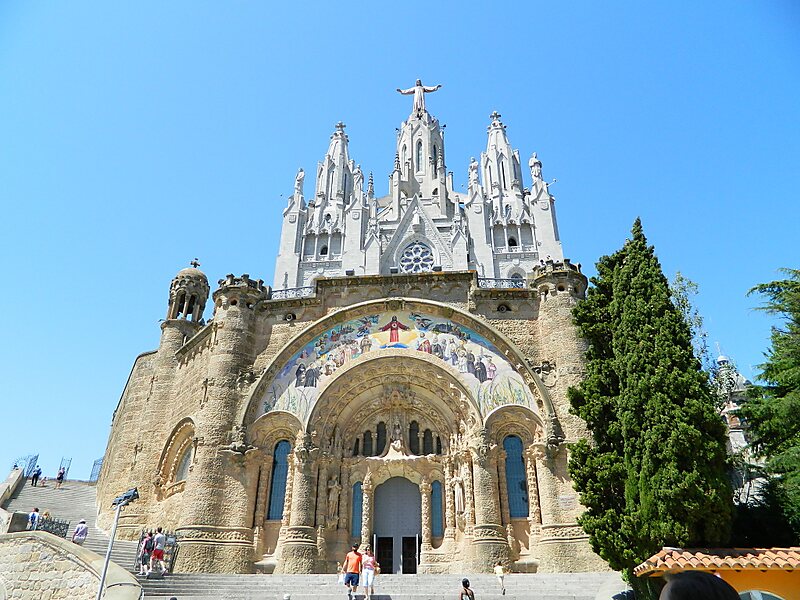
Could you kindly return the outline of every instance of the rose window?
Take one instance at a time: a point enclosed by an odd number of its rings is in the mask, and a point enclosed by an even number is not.
[[[415,273],[431,271],[434,264],[434,258],[431,249],[426,245],[417,241],[409,245],[403,252],[399,261],[400,270],[405,273]]]

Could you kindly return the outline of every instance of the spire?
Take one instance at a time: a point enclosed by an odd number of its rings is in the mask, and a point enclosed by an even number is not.
[[[486,152],[481,156],[484,169],[483,176],[484,187],[488,190],[498,189],[506,193],[512,190],[521,191],[521,177],[519,155],[511,146],[506,134],[506,127],[502,122],[500,113],[494,111],[490,116],[491,122],[487,129],[488,133],[487,147]]]
[[[368,181],[367,192],[367,196],[370,198],[374,197],[374,182],[373,175],[372,171],[370,171]]]

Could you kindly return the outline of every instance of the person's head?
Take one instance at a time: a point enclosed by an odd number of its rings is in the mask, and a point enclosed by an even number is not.
[[[79,524],[84,524],[86,523],[85,519],[81,519],[79,522]]]
[[[351,548],[353,552],[357,552],[359,547],[358,544],[353,544]]]
[[[468,578],[463,578],[461,584],[462,582],[462,586],[467,589],[470,587],[470,582]]]
[[[502,566],[502,562],[501,561],[497,561],[495,565],[496,566]]]
[[[162,533],[162,527],[158,527],[157,529],[157,533]]]
[[[422,85],[421,79],[417,79],[416,81],[416,85],[418,86]]]
[[[688,571],[667,576],[667,584],[662,590],[658,600],[738,600],[739,596],[735,589],[722,579],[706,572],[694,571]]]
[[[39,512],[39,508],[37,507],[36,506],[33,510],[33,512],[39,513],[37,512]]]
[[[367,545],[365,548],[364,552],[369,556],[372,556],[372,550],[370,545]]]

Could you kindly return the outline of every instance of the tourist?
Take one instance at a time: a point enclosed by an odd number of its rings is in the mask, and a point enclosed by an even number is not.
[[[661,592],[658,600],[693,600],[697,599],[708,600],[739,600],[739,595],[733,587],[722,579],[707,572],[693,571],[687,571],[668,576],[668,582]]]
[[[462,586],[459,592],[458,600],[474,600],[475,596],[473,592],[470,588],[470,583],[468,578],[463,578],[461,584]]]
[[[56,484],[55,488],[60,490],[60,488],[63,483],[65,475],[65,468],[62,466],[59,470],[56,479]]]
[[[358,551],[358,544],[353,544],[351,550],[346,556],[343,567],[345,572],[344,584],[348,587],[348,598],[354,598],[357,593],[357,589],[359,584],[359,575],[361,571],[362,560],[362,556]]]
[[[501,561],[498,561],[494,567],[494,572],[497,578],[500,585],[501,591],[501,595],[505,595],[504,578],[505,573],[504,568]]]
[[[72,542],[80,546],[83,545],[88,535],[88,527],[85,520],[81,519],[75,529],[72,538]]]
[[[29,515],[28,519],[28,523],[27,530],[36,530],[38,527],[40,519],[39,508],[34,508],[32,512]]]
[[[153,537],[153,548],[150,563],[150,572],[152,572],[153,566],[156,561],[158,560],[162,575],[167,574],[167,568],[164,559],[164,551],[166,543],[166,537],[163,533],[161,527],[157,527],[157,534]]]
[[[380,565],[376,560],[370,546],[366,546],[362,561],[363,586],[365,591],[365,599],[370,600],[372,594],[374,594],[374,580],[376,573],[379,569]]]
[[[31,476],[31,486],[36,487],[41,476],[42,472],[41,468],[37,465]]]
[[[150,574],[151,570],[150,563],[151,557],[154,547],[153,537],[151,532],[147,531],[140,544],[138,552],[139,566],[139,576],[146,576]]]

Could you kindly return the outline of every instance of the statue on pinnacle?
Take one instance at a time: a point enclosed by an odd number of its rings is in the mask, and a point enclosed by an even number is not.
[[[412,113],[421,113],[426,112],[424,94],[434,92],[440,89],[442,86],[441,84],[431,87],[423,85],[420,79],[417,79],[414,87],[406,89],[397,88],[397,92],[404,95],[414,95]]]

